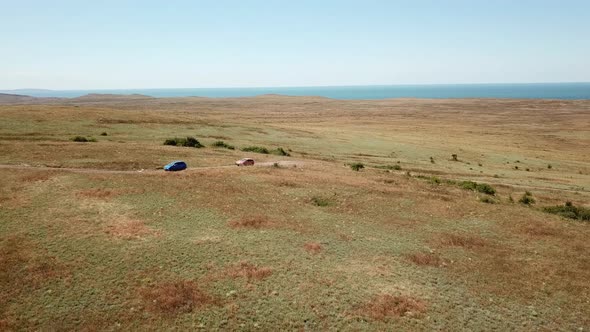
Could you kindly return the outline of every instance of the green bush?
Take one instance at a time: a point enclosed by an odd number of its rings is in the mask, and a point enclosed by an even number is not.
[[[87,138],[83,136],[76,136],[71,139],[71,140],[75,142],[96,142],[96,139],[95,139],[91,137]]]
[[[313,196],[311,200],[312,204],[316,205],[314,206],[324,207],[330,205],[331,202],[328,199],[316,196]]]
[[[491,204],[496,204],[497,202],[497,201],[490,197],[486,196],[482,197],[480,199],[481,202]]]
[[[107,132],[103,132],[99,135],[104,136],[108,136]]]
[[[290,154],[281,147],[280,147],[275,150],[270,151],[271,154],[282,156],[290,156]]]
[[[177,144],[177,140],[176,138],[174,139],[167,139],[164,141],[164,145],[176,146]]]
[[[383,165],[375,166],[375,167],[380,169],[395,170],[400,170],[403,168],[399,165],[397,164],[395,165]]]
[[[479,192],[489,195],[494,195],[496,194],[496,190],[491,186],[488,184],[482,183],[478,183],[476,186],[476,190]]]
[[[543,210],[545,212],[558,215],[567,218],[584,221],[590,221],[590,209],[583,207],[578,207],[574,206],[571,202],[566,202],[566,204],[562,206],[544,207]]]
[[[519,200],[520,203],[526,205],[531,205],[535,203],[537,201],[532,197],[532,193],[528,191],[527,190]]]
[[[459,183],[459,185],[460,187],[467,190],[471,190],[475,191],[477,187],[477,183],[472,181],[463,181]]]
[[[224,148],[232,150],[236,149],[235,148],[234,146],[228,144],[223,141],[217,141],[212,144],[213,148],[214,147]]]
[[[204,147],[196,138],[192,137],[187,137],[183,142],[183,146],[187,147],[191,147],[200,148]]]
[[[269,150],[267,148],[256,146],[248,146],[250,147],[245,147],[241,149],[242,151],[247,152],[252,152],[264,154],[269,154]]]
[[[471,190],[479,192],[490,195],[495,195],[496,191],[493,187],[488,184],[482,183],[478,183],[471,181],[463,181],[459,183],[460,187],[467,190]]]
[[[188,136],[190,137],[183,138],[179,138],[167,139],[164,141],[164,145],[177,146],[189,147],[200,148],[204,147],[196,138],[192,137]]]
[[[349,165],[351,169],[355,171],[359,171],[365,167],[364,164],[360,163],[354,163]]]

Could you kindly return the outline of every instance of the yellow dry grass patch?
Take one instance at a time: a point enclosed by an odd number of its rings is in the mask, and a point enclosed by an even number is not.
[[[105,232],[110,235],[114,237],[128,240],[135,239],[140,240],[150,236],[160,236],[161,232],[148,227],[144,221],[136,219],[130,219],[126,217],[122,217],[111,221],[106,227]]]
[[[179,281],[165,282],[146,287],[141,288],[139,292],[145,304],[150,311],[161,314],[172,315],[191,312],[204,306],[211,305],[217,305],[221,302],[205,292],[196,282],[189,280],[181,280]]]
[[[386,320],[391,318],[408,317],[413,317],[421,315],[426,311],[427,307],[425,302],[412,296],[402,295],[382,294],[375,296],[359,308],[358,313],[376,320]]]

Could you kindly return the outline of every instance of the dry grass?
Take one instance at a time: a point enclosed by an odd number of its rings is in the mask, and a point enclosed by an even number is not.
[[[24,236],[13,236],[0,238],[0,303],[8,303],[13,297],[29,287],[38,288],[58,278],[67,279],[70,275],[67,266],[54,257],[39,249]],[[0,315],[4,309],[0,305]]]
[[[195,281],[187,280],[176,281],[157,284],[150,287],[145,287],[140,290],[140,294],[149,310],[153,312],[165,314],[173,314],[186,313],[207,305],[218,305],[219,301],[202,290],[199,287]]]
[[[31,172],[26,174],[21,177],[21,181],[24,182],[40,182],[49,180],[51,177],[55,176],[56,172],[46,171],[39,171],[35,172]]]
[[[383,321],[391,318],[406,317],[413,317],[418,316],[426,311],[426,304],[421,300],[408,296],[401,296],[386,294],[382,294],[374,297],[367,303],[362,306],[359,311],[361,315],[369,317],[375,320]]]
[[[78,195],[85,198],[109,199],[118,195],[117,193],[112,190],[100,188],[96,189],[93,189],[78,191]]]
[[[437,240],[438,243],[444,246],[461,247],[470,249],[479,247],[483,247],[487,245],[487,241],[478,236],[472,235],[450,234],[442,234]]]
[[[408,260],[409,260],[417,265],[424,266],[430,266],[439,267],[443,265],[444,265],[444,260],[438,255],[433,253],[427,252],[429,253],[419,252],[421,253],[416,253],[408,255],[407,256]]]
[[[273,271],[270,267],[260,267],[254,264],[250,263],[246,261],[242,261],[232,266],[227,269],[227,274],[234,278],[245,278],[250,281],[251,280],[261,280],[271,275]]]
[[[129,219],[124,217],[114,222],[107,226],[106,233],[112,236],[119,238],[128,240],[133,239],[141,239],[147,236],[159,235],[160,233],[146,226],[144,221],[135,219]]]
[[[555,236],[561,236],[563,235],[563,231],[555,227],[552,227],[540,225],[536,225],[534,226],[529,226],[524,228],[523,231],[526,234],[534,237]]]
[[[319,254],[322,250],[323,249],[321,244],[317,242],[309,242],[304,244],[304,249],[308,252],[312,254]]]
[[[230,226],[233,228],[243,228],[258,229],[271,227],[275,225],[275,223],[265,216],[259,215],[257,216],[244,217],[230,222]]]

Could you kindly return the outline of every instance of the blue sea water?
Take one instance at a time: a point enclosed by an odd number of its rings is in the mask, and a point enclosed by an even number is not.
[[[40,97],[77,97],[92,93],[107,94],[141,94],[156,97],[185,97],[189,96],[210,97],[248,97],[267,94],[276,94],[294,96],[319,96],[337,99],[375,99],[398,98],[512,98],[539,99],[590,99],[590,82],[588,83],[550,83],[520,84],[456,84],[434,85],[389,85],[355,86],[297,87],[223,88],[190,88],[168,89],[131,89],[109,90],[24,90],[2,91],[6,93],[17,93]]]

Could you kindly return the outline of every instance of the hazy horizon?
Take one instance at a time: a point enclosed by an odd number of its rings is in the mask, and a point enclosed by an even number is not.
[[[50,91],[98,91],[103,90],[107,91],[122,90],[163,90],[218,89],[256,89],[311,88],[335,88],[358,87],[393,87],[397,86],[401,87],[408,86],[453,86],[486,85],[545,85],[568,84],[590,84],[590,81],[578,81],[574,82],[560,81],[555,82],[514,82],[510,83],[504,82],[461,83],[442,83],[398,84],[375,84],[353,85],[341,84],[343,85],[305,85],[297,86],[293,85],[265,86],[221,86],[189,87],[158,87],[146,88],[140,87],[118,88],[95,88],[73,89],[51,89],[39,87],[29,87],[6,89],[0,89],[0,91]]]
[[[370,1],[361,3],[336,1],[310,1],[270,3],[265,1],[179,1],[169,5],[154,1],[104,1],[96,4],[62,0],[49,3],[39,0],[3,2],[0,14],[0,28],[5,32],[0,38],[3,49],[0,64],[0,90],[29,89],[75,90],[123,89],[302,87],[465,84],[565,83],[590,82],[590,44],[585,43],[590,26],[587,14],[590,10],[590,2],[577,0],[561,1],[473,1],[451,0],[445,2],[426,0],[409,3],[401,1]]]

